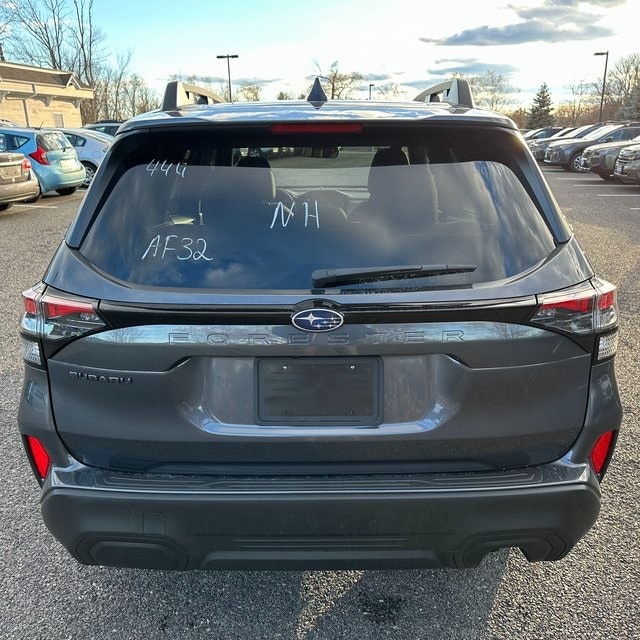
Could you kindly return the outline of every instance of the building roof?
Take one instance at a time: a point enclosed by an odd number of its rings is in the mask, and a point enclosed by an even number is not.
[[[66,88],[71,85],[75,85],[78,88],[88,88],[76,78],[74,74],[66,71],[51,69],[46,69],[3,61],[0,64],[0,81],[8,81],[30,83],[44,84]]]

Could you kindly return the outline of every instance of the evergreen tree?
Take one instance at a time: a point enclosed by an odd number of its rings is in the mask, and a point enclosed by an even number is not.
[[[623,120],[640,120],[640,85],[638,85],[632,89],[628,98],[623,104],[622,108],[619,113],[619,118]]]
[[[553,125],[554,119],[552,106],[552,102],[548,86],[544,82],[534,98],[532,106],[527,116],[526,126],[530,129],[534,129],[543,127]]]

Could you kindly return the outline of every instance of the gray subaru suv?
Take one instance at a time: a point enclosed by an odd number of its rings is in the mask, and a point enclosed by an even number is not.
[[[563,558],[595,522],[601,503],[600,485],[615,445],[622,412],[613,367],[618,335],[615,287],[595,275],[515,125],[503,115],[476,109],[466,82],[456,80],[426,89],[413,102],[328,101],[317,81],[307,101],[230,104],[196,86],[170,83],[161,109],[123,124],[41,282],[25,292],[21,326],[25,371],[18,420],[28,458],[41,487],[41,509],[45,525],[76,560],[88,564],[163,569],[473,567],[495,549],[518,547],[531,562]]]

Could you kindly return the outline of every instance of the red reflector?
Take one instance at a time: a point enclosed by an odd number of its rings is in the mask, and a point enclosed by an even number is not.
[[[333,134],[356,133],[362,133],[363,129],[362,125],[358,123],[306,123],[274,124],[269,127],[270,132],[274,134],[304,134],[308,133],[317,134]]]
[[[44,447],[38,439],[32,436],[27,436],[26,440],[28,452],[35,468],[40,479],[44,479],[46,476],[50,467],[51,459]]]
[[[597,474],[601,473],[608,458],[614,439],[615,431],[610,431],[600,436],[593,448],[591,452],[590,457],[594,470]]]

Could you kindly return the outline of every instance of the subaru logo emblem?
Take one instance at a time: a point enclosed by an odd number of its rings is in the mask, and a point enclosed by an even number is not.
[[[344,318],[341,313],[329,309],[317,308],[298,312],[292,316],[292,324],[297,328],[305,331],[314,332],[319,332],[330,331],[338,328],[343,324]]]

